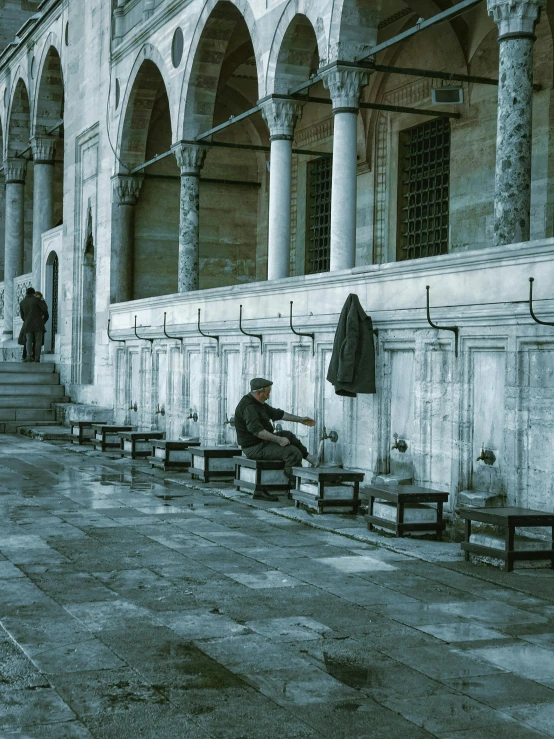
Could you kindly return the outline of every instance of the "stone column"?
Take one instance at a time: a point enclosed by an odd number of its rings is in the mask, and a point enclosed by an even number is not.
[[[173,149],[181,174],[180,208],[178,279],[178,292],[186,292],[197,290],[199,285],[199,186],[200,174],[208,148],[202,146],[185,144],[177,144]]]
[[[536,39],[534,32],[542,10],[546,8],[546,0],[487,0],[488,11],[499,27],[499,76],[496,165],[494,210],[494,243],[499,246],[529,240],[530,230],[533,69],[533,46]]]
[[[133,299],[134,271],[134,211],[138,198],[143,180],[143,175],[120,175],[115,176],[112,180],[113,186],[113,202],[115,206],[113,213],[112,232],[112,259],[114,259],[113,276],[114,283],[112,293],[115,297],[115,302],[125,302]]]
[[[329,89],[333,104],[334,125],[333,146],[333,161],[331,207],[331,242],[330,271],[349,269],[355,267],[356,245],[357,175],[357,120],[361,90],[368,82],[368,73],[355,68],[338,65],[324,75],[323,84]]]
[[[56,140],[48,135],[32,138],[32,145],[34,169],[33,216],[32,276],[32,284],[37,291],[41,289],[42,234],[54,227],[54,162],[56,147]]]
[[[290,266],[291,189],[292,169],[292,142],[296,121],[301,117],[303,104],[274,98],[263,105],[262,114],[269,127],[271,147],[270,159],[268,258],[268,280],[284,278],[289,276]]]
[[[14,279],[23,273],[24,253],[24,209],[25,181],[27,162],[24,158],[8,158],[4,163],[4,171],[6,186],[5,254],[4,275],[5,290],[4,297],[4,321],[3,340],[7,341],[13,339],[14,299]]]

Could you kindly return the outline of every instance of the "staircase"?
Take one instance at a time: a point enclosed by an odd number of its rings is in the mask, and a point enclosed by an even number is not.
[[[52,404],[66,401],[64,387],[59,384],[59,374],[55,372],[55,364],[47,362],[43,363],[0,362],[0,433],[15,433],[20,426],[41,426],[55,424],[55,412],[52,408]]]

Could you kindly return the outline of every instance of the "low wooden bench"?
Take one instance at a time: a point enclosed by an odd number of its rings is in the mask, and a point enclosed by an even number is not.
[[[414,485],[373,485],[368,488],[369,499],[368,512],[364,519],[368,522],[368,529],[372,530],[375,525],[390,530],[395,533],[397,537],[402,537],[406,532],[429,531],[435,532],[438,539],[442,539],[445,523],[443,519],[443,504],[448,501],[449,493],[421,487]]]
[[[296,507],[303,505],[319,513],[336,512],[348,512],[357,513],[360,504],[359,497],[359,485],[364,479],[364,473],[335,467],[294,467],[292,471],[296,478],[296,488],[291,491],[291,496],[295,502]]]
[[[145,458],[151,455],[152,449],[152,440],[165,439],[165,432],[147,431],[134,431],[124,431],[119,433],[120,443],[120,452],[122,457],[133,459]]]
[[[178,441],[152,440],[152,455],[147,457],[152,467],[158,467],[165,471],[170,470],[188,470],[192,462],[191,453],[191,447],[200,447],[200,441]]]
[[[189,472],[193,478],[197,478],[207,483],[213,478],[217,479],[228,478],[234,478],[235,470],[234,457],[241,453],[241,449],[236,447],[213,446],[215,447],[197,447],[191,449],[191,465]]]
[[[546,513],[542,511],[516,507],[490,507],[488,508],[463,508],[458,512],[465,523],[464,540],[461,545],[465,555],[465,560],[469,562],[471,553],[503,560],[505,564],[505,571],[513,571],[514,561],[533,560],[549,560],[554,570],[554,513]],[[514,530],[518,527],[551,527],[551,541],[532,540],[524,539],[519,541]],[[477,543],[479,535],[472,535],[471,522],[475,521],[505,528],[505,533],[503,537],[481,536],[485,541],[489,540],[489,544]],[[524,548],[533,545],[537,548]]]
[[[70,424],[71,434],[73,443],[79,445],[88,444],[92,444],[95,433],[92,425],[106,425],[108,422],[96,421],[71,421]]]
[[[119,434],[124,431],[133,431],[136,427],[128,425],[116,425],[93,423],[92,426],[93,432],[92,443],[96,450],[103,452],[109,451],[120,450],[121,444]]]
[[[234,456],[235,468],[235,477],[234,482],[236,489],[254,494],[266,490],[272,492],[284,491],[288,493],[290,486],[289,480],[284,473],[285,462],[277,460],[253,460],[243,456]]]

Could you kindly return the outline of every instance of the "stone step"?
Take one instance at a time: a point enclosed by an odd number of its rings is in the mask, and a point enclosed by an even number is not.
[[[27,385],[23,384],[16,387],[14,384],[5,384],[0,381],[0,396],[13,396],[15,391],[20,396],[31,396],[35,395],[40,396],[46,396],[54,398],[59,398],[65,395],[64,387],[58,384],[46,384],[42,385],[32,384]],[[2,380],[5,378],[0,378]]]
[[[0,395],[0,409],[29,408],[52,409],[52,407],[54,400],[51,396],[43,396],[25,395],[21,396],[11,395],[4,396]],[[55,398],[55,402],[60,404],[64,399],[67,403],[69,399],[65,398]]]
[[[47,374],[55,372],[55,364],[52,362],[28,363],[20,362],[0,362],[0,375],[9,374],[27,374],[34,373]]]
[[[59,374],[53,372],[49,373],[30,372],[26,373],[5,373],[0,376],[0,384],[18,385],[37,384],[43,385],[54,384],[59,384]]]
[[[57,426],[57,421],[52,421],[31,420],[27,421],[8,421],[4,422],[0,421],[0,433],[11,434],[16,434],[23,427],[46,427]]]
[[[55,421],[55,413],[53,409],[21,408],[0,408],[0,422],[9,421],[18,421],[26,423],[37,421]]]

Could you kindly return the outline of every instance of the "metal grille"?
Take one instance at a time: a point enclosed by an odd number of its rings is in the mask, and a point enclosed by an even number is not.
[[[448,253],[449,219],[450,140],[450,123],[448,119],[436,119],[400,133],[400,165],[399,218],[397,258],[400,261]]]
[[[308,162],[307,175],[307,223],[306,274],[330,271],[330,236],[331,202],[332,157],[321,157]]]
[[[59,271],[59,260],[57,255],[55,255],[52,262],[52,338],[54,339],[58,332],[58,293]]]

